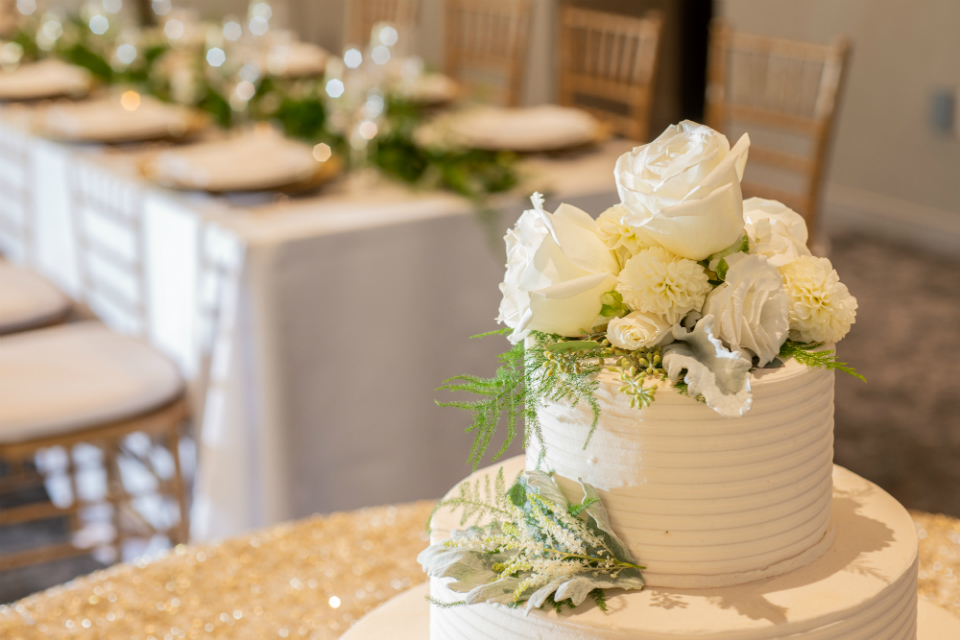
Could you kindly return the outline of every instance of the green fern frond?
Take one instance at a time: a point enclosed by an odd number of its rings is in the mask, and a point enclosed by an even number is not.
[[[866,382],[865,377],[857,372],[854,368],[847,363],[838,361],[834,350],[816,351],[822,343],[815,343],[805,344],[787,340],[781,347],[779,355],[780,359],[794,358],[797,362],[806,366],[838,371],[849,374]]]
[[[608,608],[607,606],[605,592],[600,588],[592,590],[589,594],[602,612],[607,612]]]
[[[507,520],[513,517],[513,512],[509,509],[505,479],[502,466],[495,477],[493,486],[491,486],[489,474],[485,475],[482,482],[479,478],[472,483],[468,481],[463,482],[458,488],[460,496],[439,501],[427,520],[426,530],[430,532],[433,517],[440,508],[462,509],[460,525],[463,526],[472,520],[474,524],[479,524],[485,517],[490,516]]]
[[[512,329],[508,327],[504,327],[499,329],[478,334],[471,336],[471,339],[476,339],[490,336],[495,335],[505,335],[511,333]]]

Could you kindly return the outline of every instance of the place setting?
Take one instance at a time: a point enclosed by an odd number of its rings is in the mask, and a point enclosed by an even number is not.
[[[145,178],[161,186],[179,190],[198,190],[212,193],[272,191],[293,194],[311,191],[339,175],[343,168],[342,161],[325,145],[310,146],[287,138],[269,126],[257,127],[219,139],[210,140],[153,152],[140,162],[140,171]]]
[[[151,96],[129,89],[92,97],[86,100],[55,102],[38,108],[32,119],[33,130],[39,135],[56,141],[78,143],[126,144],[148,142],[189,140],[202,132],[211,124],[209,118],[196,110],[180,105],[164,103]]]

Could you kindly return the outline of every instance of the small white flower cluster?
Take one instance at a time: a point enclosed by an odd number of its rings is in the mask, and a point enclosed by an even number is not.
[[[513,329],[511,340],[516,343],[533,331],[574,337],[603,332],[614,347],[631,350],[669,345],[704,317],[713,316],[712,330],[723,346],[762,367],[777,357],[786,339],[804,343],[835,343],[845,336],[855,320],[857,304],[827,259],[813,257],[807,247],[807,229],[802,217],[779,202],[754,198],[744,201],[739,186],[750,147],[746,134],[732,148],[724,135],[704,126],[687,121],[669,128],[654,141],[620,157],[614,170],[621,202],[600,214],[597,220],[577,208],[562,204],[554,214],[544,210],[540,196],[506,236],[508,260],[499,320]]]

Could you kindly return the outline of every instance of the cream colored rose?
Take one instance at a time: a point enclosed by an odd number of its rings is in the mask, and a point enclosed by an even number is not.
[[[829,259],[810,256],[802,256],[779,269],[789,300],[789,314],[790,340],[806,343],[834,343],[846,336],[855,320],[858,302],[841,282]]]
[[[622,295],[624,303],[632,310],[662,315],[672,324],[676,324],[690,311],[700,309],[711,288],[705,270],[696,262],[676,256],[661,247],[652,247],[641,251],[628,261],[618,277],[617,291]]]
[[[777,267],[785,266],[799,257],[812,255],[807,247],[808,233],[804,219],[801,215],[777,201],[754,198],[744,200],[744,216],[746,223],[745,228],[750,240],[751,253],[766,256],[771,264]]]
[[[582,330],[590,330],[596,323],[602,307],[601,296],[614,288],[619,267],[616,257],[597,236],[597,223],[582,210],[563,203],[553,215],[542,209],[542,200],[537,193],[534,199],[535,208],[524,212],[513,229],[509,230],[505,238],[508,258],[505,280],[500,286],[503,296],[497,321],[515,329],[509,338],[516,344],[533,330],[567,336],[580,336]]]
[[[634,312],[622,318],[614,318],[609,323],[607,331],[607,337],[614,346],[632,351],[644,347],[656,346],[669,336],[673,338],[671,332],[673,325],[664,316],[639,312]]]
[[[750,143],[748,135],[744,134],[732,150],[725,136],[708,127],[685,120],[678,125],[671,126],[652,143],[637,148],[617,159],[615,174],[619,195],[624,206],[631,212],[625,220],[635,231],[637,237],[642,244],[663,247],[681,257],[699,261],[734,244],[741,236],[744,227],[743,202],[740,185]]]
[[[603,212],[597,219],[598,235],[607,247],[615,251],[622,265],[646,246],[640,242],[633,228],[624,222],[624,218],[631,213],[624,205],[614,205]]]
[[[783,286],[779,272],[764,256],[737,253],[725,258],[729,266],[724,282],[708,295],[703,310],[704,316],[710,315],[715,316],[718,336],[734,350],[745,349],[759,358],[759,366],[764,366],[775,358],[788,336],[788,298]]]

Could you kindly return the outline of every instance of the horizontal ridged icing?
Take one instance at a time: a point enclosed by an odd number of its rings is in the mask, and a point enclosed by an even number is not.
[[[653,406],[639,410],[631,407],[614,374],[603,371],[596,396],[601,406],[600,420],[585,450],[592,416],[587,404],[549,403],[538,411],[545,449],[540,467],[555,472],[558,483],[571,500],[581,499],[578,477],[597,488],[615,529],[645,570],[648,585],[693,588],[736,584],[792,570],[815,559],[831,542],[830,512],[833,447],[833,373],[789,362],[782,368],[764,371],[752,378],[753,402],[751,410],[741,418],[723,418],[706,406],[680,394],[667,384],[659,388]],[[527,452],[527,465],[535,466],[542,450],[534,441]]]
[[[524,617],[522,609],[483,604],[448,608],[430,607],[430,640],[798,640],[916,640],[917,608],[916,590],[918,547],[915,526],[904,508],[878,487],[842,468],[833,467],[832,500],[838,533],[827,551],[817,559],[796,570],[760,582],[709,589],[678,589],[653,587],[638,591],[608,593],[609,613],[603,613],[590,603],[559,615],[549,610],[536,610]],[[460,521],[456,513],[440,512],[435,522],[435,542]],[[448,603],[462,597],[447,590],[442,580],[431,579],[431,596]],[[504,462],[505,475],[512,476],[523,466],[520,457]]]

